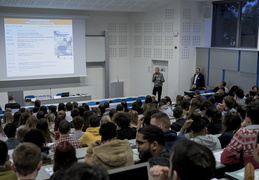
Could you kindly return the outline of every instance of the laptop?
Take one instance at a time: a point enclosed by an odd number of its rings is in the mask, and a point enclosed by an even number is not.
[[[150,167],[148,162],[144,163],[143,163],[130,166],[119,168],[111,170],[108,171],[109,177],[110,180],[133,180],[135,179],[148,180],[150,179],[150,175],[149,171]]]
[[[61,97],[69,97],[69,94],[71,93],[67,92],[62,92]]]

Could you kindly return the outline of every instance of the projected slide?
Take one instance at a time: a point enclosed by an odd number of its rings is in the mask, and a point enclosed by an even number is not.
[[[37,76],[42,75],[74,74],[74,64],[72,20],[55,19],[30,19],[8,18],[4,18],[5,32],[6,61],[7,77]]]

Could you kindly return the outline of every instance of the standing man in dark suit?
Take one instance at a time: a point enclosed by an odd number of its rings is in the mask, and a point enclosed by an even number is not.
[[[159,102],[161,98],[162,88],[163,82],[165,82],[165,80],[163,74],[159,72],[159,68],[157,66],[155,69],[155,73],[153,75],[152,82],[154,82],[153,95],[156,95],[156,92],[158,92],[158,102]]]
[[[198,89],[201,90],[206,90],[205,83],[204,75],[201,73],[200,72],[200,68],[197,67],[196,69],[196,73],[194,75],[192,85],[192,90]]]

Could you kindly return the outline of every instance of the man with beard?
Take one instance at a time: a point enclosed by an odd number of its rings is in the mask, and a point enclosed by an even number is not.
[[[139,163],[145,162],[149,162],[150,166],[151,167],[155,165],[167,166],[168,168],[170,165],[169,161],[170,155],[171,153],[167,150],[165,148],[165,139],[164,132],[158,127],[154,125],[149,125],[139,129],[136,136],[136,146],[138,150],[139,154],[139,159],[140,159]]]

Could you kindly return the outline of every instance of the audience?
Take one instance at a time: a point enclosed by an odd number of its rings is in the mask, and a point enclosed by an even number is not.
[[[48,122],[46,118],[44,118],[40,119],[37,123],[37,124],[36,128],[40,130],[41,130],[42,133],[45,139],[46,143],[50,143],[55,142],[55,138],[56,138],[54,133],[49,130],[49,127]]]
[[[257,87],[253,87],[246,99],[243,90],[239,88],[231,88],[230,96],[226,96],[226,82],[221,82],[214,97],[206,98],[200,96],[200,91],[195,91],[195,96],[178,96],[172,108],[172,99],[168,96],[160,100],[159,109],[151,96],[147,95],[144,104],[138,98],[132,105],[132,109],[128,109],[127,102],[123,100],[115,109],[110,109],[109,103],[101,104],[90,111],[89,106],[85,103],[79,106],[77,102],[60,103],[57,110],[56,106],[49,106],[49,115],[46,106],[40,106],[41,101],[36,101],[33,110],[22,108],[12,116],[12,109],[6,105],[4,119],[6,124],[1,132],[1,140],[4,134],[8,137],[5,143],[0,141],[1,160],[0,169],[0,179],[10,175],[9,179],[16,178],[11,170],[4,166],[9,157],[1,148],[14,149],[15,156],[12,168],[16,173],[18,179],[35,179],[42,162],[49,162],[52,154],[49,150],[55,153],[54,158],[53,174],[50,179],[84,179],[85,174],[96,176],[94,170],[98,171],[128,166],[134,164],[133,155],[128,139],[136,139],[136,146],[139,153],[140,162],[150,162],[152,179],[171,179],[173,174],[175,179],[209,179],[214,176],[215,166],[215,160],[211,155],[211,150],[224,149],[220,160],[227,166],[226,171],[244,167],[249,161],[255,168],[259,168],[259,147],[256,139],[259,131],[259,105]],[[21,162],[22,157],[22,153],[32,153],[27,148],[36,149],[27,141],[36,144],[40,149],[41,160],[37,158],[29,159],[25,167]],[[84,146],[88,146],[84,161],[90,164],[77,164],[75,149]],[[171,126],[169,116],[174,116],[176,120]],[[100,178],[107,178],[106,170],[102,175],[98,174]],[[71,127],[75,128],[74,133],[69,136]],[[54,142],[50,148],[46,147],[46,143]],[[16,105],[14,99],[7,104]],[[187,169],[193,173],[184,173],[183,169]],[[31,156],[37,156],[38,148]],[[37,113],[37,117],[33,116],[31,112]],[[223,133],[218,137],[211,135]],[[24,146],[20,154],[20,148],[23,144]],[[175,151],[170,159],[171,151]],[[90,165],[98,166],[102,169],[96,168]],[[179,140],[187,137],[189,140]],[[34,163],[34,168],[28,166]],[[143,113],[143,117],[137,117]],[[17,129],[17,139],[15,138]],[[171,169],[169,170],[171,160]],[[179,137],[176,132],[180,133]]]
[[[18,180],[32,179],[36,179],[37,176],[42,164],[40,148],[38,148],[35,144],[29,143],[22,143],[14,149],[12,156],[13,157],[13,161],[12,168],[16,173]]]
[[[226,147],[223,151],[221,155],[221,161],[223,164],[230,165],[237,165],[239,168],[241,162],[241,167],[243,167],[249,162],[253,165],[255,169],[259,168],[259,163],[255,161],[253,157],[254,147],[256,140],[257,134],[259,130],[259,102],[251,102],[251,103],[247,105],[246,111],[246,115],[244,127],[238,130],[234,135],[231,141]]]
[[[48,163],[50,162],[51,158],[50,151],[49,153],[50,148],[46,146],[46,141],[43,135],[42,131],[41,131],[37,129],[32,129],[25,134],[24,138],[24,142],[29,142],[34,144],[38,146],[41,150],[41,159],[43,163],[43,164]]]
[[[174,117],[176,121],[177,122],[172,123],[171,125],[171,129],[177,132],[179,132],[184,123],[185,123],[186,119],[184,118],[183,117],[183,108],[180,106],[176,106],[173,111],[174,113]]]
[[[100,120],[98,116],[94,114],[95,115],[91,115],[88,120],[89,120],[89,126],[86,130],[86,132],[82,135],[80,139],[79,139],[82,144],[82,146],[90,146],[90,144],[98,140],[101,140],[101,137],[99,133],[100,127]]]
[[[67,141],[62,141],[56,146],[54,155],[53,174],[50,178],[49,180],[62,180],[66,172],[73,164],[77,162],[76,153],[75,149],[72,144],[71,144]],[[74,173],[76,174],[75,171]],[[64,122],[66,122],[65,120]]]
[[[236,103],[240,105],[244,105],[245,103],[245,98],[244,91],[241,89],[239,89],[235,91],[235,97],[234,97],[236,101]]]
[[[148,125],[144,127],[139,129],[136,136],[136,148],[138,149],[139,155],[139,159],[140,159],[139,163],[145,162],[149,162],[150,166],[151,167],[155,165],[167,166],[168,167],[170,166],[169,159],[170,156],[170,152],[165,149],[165,140],[164,133],[161,129],[154,125]]]
[[[6,162],[9,161],[8,149],[6,143],[1,140],[0,141],[0,179],[5,180],[17,180],[16,174],[15,173],[11,168],[7,167],[6,166]]]
[[[30,116],[27,120],[25,126],[25,128],[30,129],[28,130],[35,129],[36,129],[37,124],[38,120],[35,116]]]
[[[85,158],[85,162],[98,166],[101,166],[108,170],[126,166],[133,165],[134,163],[133,156],[133,152],[129,143],[128,140],[121,140],[117,139],[117,135],[116,126],[115,124],[111,122],[106,122],[108,123],[103,124],[100,129],[101,141],[97,141],[93,143],[88,147],[87,152]]]
[[[14,149],[18,144],[19,146],[19,142],[15,136],[16,136],[16,127],[13,123],[10,123],[6,124],[4,128],[4,132],[8,138],[5,142],[8,148],[8,150]]]
[[[73,106],[71,102],[67,102],[66,105],[66,117],[65,117],[68,122],[72,122],[73,119],[71,115],[71,112],[73,108]]]
[[[26,133],[30,131],[30,129],[23,127],[25,128],[20,128],[17,132],[16,137],[17,135],[17,141],[18,139],[19,143],[23,143],[24,141],[24,137]]]
[[[37,113],[39,110],[41,105],[41,101],[37,99],[38,100],[35,100],[34,104],[33,113]]]
[[[165,113],[169,116],[173,116],[173,111],[172,106],[169,100],[167,103],[166,98],[165,100],[164,98],[160,100],[159,105],[160,110]]]
[[[131,139],[135,139],[136,137],[136,128],[134,128],[130,127],[131,119],[130,120],[131,116],[128,112],[117,112],[113,117],[113,121],[117,126],[118,139],[122,139],[120,140],[126,139],[130,140]]]
[[[206,115],[206,116],[210,122],[207,126],[208,133],[211,134],[217,134],[221,133],[222,129],[221,112],[214,106],[212,106],[208,108],[205,113]]]
[[[25,113],[22,113],[20,117],[18,126],[17,130],[19,130],[21,128],[25,127],[26,123],[26,122],[30,116],[28,113],[24,112]]]
[[[240,127],[241,123],[241,119],[239,115],[237,113],[233,112],[228,112],[224,117],[223,119],[222,128],[223,129],[222,134],[218,137],[221,143],[221,148],[223,149],[229,144],[235,133]]]
[[[160,112],[156,113],[151,116],[151,124],[156,126],[163,130],[165,139],[165,149],[170,151],[171,150],[174,143],[178,140],[184,138],[184,136],[179,136],[178,138],[176,131],[172,129],[171,131],[170,128],[170,120],[166,113]]]
[[[84,122],[83,118],[79,116],[77,116],[73,118],[73,125],[75,129],[74,133],[71,135],[70,136],[75,139],[80,139],[84,133],[82,130]]]
[[[215,136],[211,135],[207,135],[207,127],[206,129],[207,121],[203,118],[199,118],[201,119],[193,119],[193,121],[190,127],[191,130],[193,135],[193,138],[189,139],[207,147],[211,150],[217,150],[221,149],[221,145],[219,139]]]
[[[81,142],[80,141],[70,137],[69,135],[70,129],[70,125],[68,121],[63,120],[63,121],[60,122],[58,128],[59,134],[60,132],[60,137],[55,143],[50,146],[52,152],[54,152],[56,148],[60,142],[67,141],[72,144],[72,145],[75,149],[77,148],[81,148],[82,146]]]
[[[73,165],[69,168],[64,176],[63,180],[72,180],[70,179],[77,180],[87,180],[85,179],[92,180],[109,180],[109,177],[107,171],[99,167],[95,166],[91,166],[85,163],[74,163],[74,165]]]
[[[151,180],[188,180],[193,179],[206,180],[210,180],[214,177],[216,164],[215,159],[212,152],[206,147],[194,142],[186,140],[182,140],[178,142],[173,146],[173,154],[170,159],[170,168],[161,166],[155,166],[150,169],[151,176],[152,176]]]

